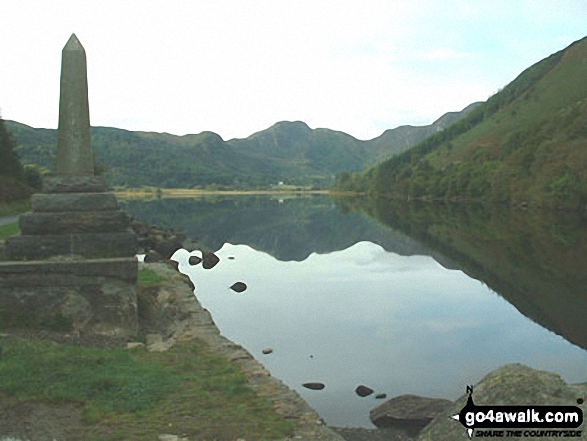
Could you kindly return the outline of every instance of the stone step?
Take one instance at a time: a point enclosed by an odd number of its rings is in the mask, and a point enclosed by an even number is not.
[[[88,277],[93,277],[113,279],[132,284],[136,283],[138,276],[138,260],[134,258],[111,258],[109,259],[81,259],[45,260],[21,262],[0,262],[0,288],[6,287],[12,283],[21,286],[31,286],[55,283],[55,280],[50,283],[42,281],[43,277],[55,276],[60,277],[64,285],[75,285],[75,277],[82,281]],[[32,275],[39,276],[34,281]],[[0,299],[2,294],[0,289]]]
[[[58,176],[54,177],[47,177],[43,179],[43,193],[86,193],[105,192],[107,188],[106,182],[104,178],[100,176]]]
[[[44,259],[54,256],[78,256],[90,258],[135,257],[138,248],[136,235],[132,231],[119,233],[75,234],[47,235],[19,235],[10,237],[6,241],[6,253],[9,260],[27,260]]]
[[[20,216],[19,222],[21,231],[23,235],[41,235],[64,234],[89,233],[108,233],[125,232],[129,227],[129,219],[127,214],[121,210],[115,210],[111,211],[71,212],[61,212],[57,213],[47,212],[38,212],[26,213]]]
[[[117,197],[114,193],[70,193],[48,194],[34,194],[32,197],[32,208],[33,212],[66,212],[89,211],[110,211],[119,209]]]

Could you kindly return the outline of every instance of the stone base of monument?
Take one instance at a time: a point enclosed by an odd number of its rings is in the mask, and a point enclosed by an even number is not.
[[[32,212],[21,215],[19,221],[21,234],[6,239],[3,251],[5,261],[0,264],[0,319],[17,315],[32,323],[49,323],[56,318],[71,323],[75,331],[120,337],[136,335],[138,329],[136,287],[138,275],[137,238],[131,228],[127,214],[120,209],[115,195],[106,191],[106,185],[103,179],[91,176],[73,177],[51,177],[44,181],[44,193],[32,195]]]
[[[119,337],[133,337],[138,333],[136,287],[138,266],[136,258],[55,260],[23,262],[5,262],[0,265],[0,318],[14,326],[24,325],[34,327],[47,323],[65,322],[66,326],[63,330]]]

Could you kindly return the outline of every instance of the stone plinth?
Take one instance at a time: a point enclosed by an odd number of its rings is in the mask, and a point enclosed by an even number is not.
[[[119,209],[117,198],[113,193],[101,192],[74,192],[68,193],[35,194],[32,198],[33,212],[21,215],[19,221],[22,235],[10,237],[6,241],[6,255],[9,260],[24,260],[45,259],[57,256],[72,256],[90,258],[132,257],[136,255],[138,245],[136,236],[130,227],[129,219],[126,213]],[[75,182],[84,189],[88,189],[88,183],[96,180],[75,178],[75,179],[59,179],[51,183],[68,181],[68,188],[75,189]]]
[[[46,177],[43,181],[43,193],[86,193],[105,192],[107,188],[106,182],[103,177],[91,175],[89,176],[68,176]]]
[[[28,323],[38,323],[56,318],[70,322],[73,331],[120,337],[128,337],[136,335],[138,331],[136,285],[138,274],[138,266],[136,258],[120,258],[116,259],[92,259],[22,262],[5,262],[0,265],[0,303],[3,316],[17,317],[22,315]]]
[[[21,233],[25,235],[38,235],[57,234],[65,232],[72,234],[120,232],[126,231],[129,227],[129,220],[127,214],[123,211],[117,210],[115,211],[70,212],[50,213],[38,213],[34,212],[21,215],[19,221]]]
[[[119,209],[117,198],[113,193],[102,193],[95,192],[91,193],[70,193],[48,194],[35,194],[32,198],[32,210],[35,212],[59,212],[82,211],[107,211]]]
[[[135,255],[137,251],[137,236],[131,232],[123,232],[121,233],[83,234],[67,234],[38,236],[28,235],[13,236],[7,239],[8,254],[6,257],[11,260],[28,260],[45,259],[55,256],[76,256],[88,258],[100,258],[127,257]]]

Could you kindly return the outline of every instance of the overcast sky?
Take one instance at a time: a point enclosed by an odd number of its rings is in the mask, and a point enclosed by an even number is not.
[[[0,0],[0,107],[3,117],[37,127],[57,128],[61,50],[72,33],[76,33],[87,53],[91,125],[111,126],[132,130],[166,132],[180,135],[210,130],[226,139],[246,137],[283,120],[302,120],[313,128],[323,127],[344,131],[360,139],[372,139],[387,129],[405,124],[418,125],[429,124],[448,111],[460,110],[470,103],[483,100],[514,79],[525,68],[587,35],[587,0],[406,0],[372,1],[324,0],[94,1],[48,1]]]

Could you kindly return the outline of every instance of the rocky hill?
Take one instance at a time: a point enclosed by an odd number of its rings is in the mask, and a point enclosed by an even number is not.
[[[427,138],[416,146],[368,170],[360,175],[343,174],[335,186],[341,190],[352,190],[410,198],[471,199],[513,204],[584,209],[587,205],[587,85],[587,37],[529,67],[502,90],[445,130]]]
[[[237,188],[263,187],[283,182],[287,184],[328,187],[342,170],[358,171],[401,152],[469,112],[476,105],[472,105],[460,112],[452,112],[443,116],[431,125],[418,127],[404,126],[386,131],[379,137],[367,141],[359,140],[345,133],[324,128],[312,129],[300,121],[291,122],[283,121],[243,139],[224,140],[214,132],[180,136],[165,133],[137,132],[107,127],[92,127],[92,144],[98,163],[104,164],[110,184],[130,187],[147,186],[188,188],[213,185]],[[25,164],[33,164],[52,169],[57,140],[57,130],[35,128],[13,121],[6,121],[7,125],[19,144],[17,150]]]

